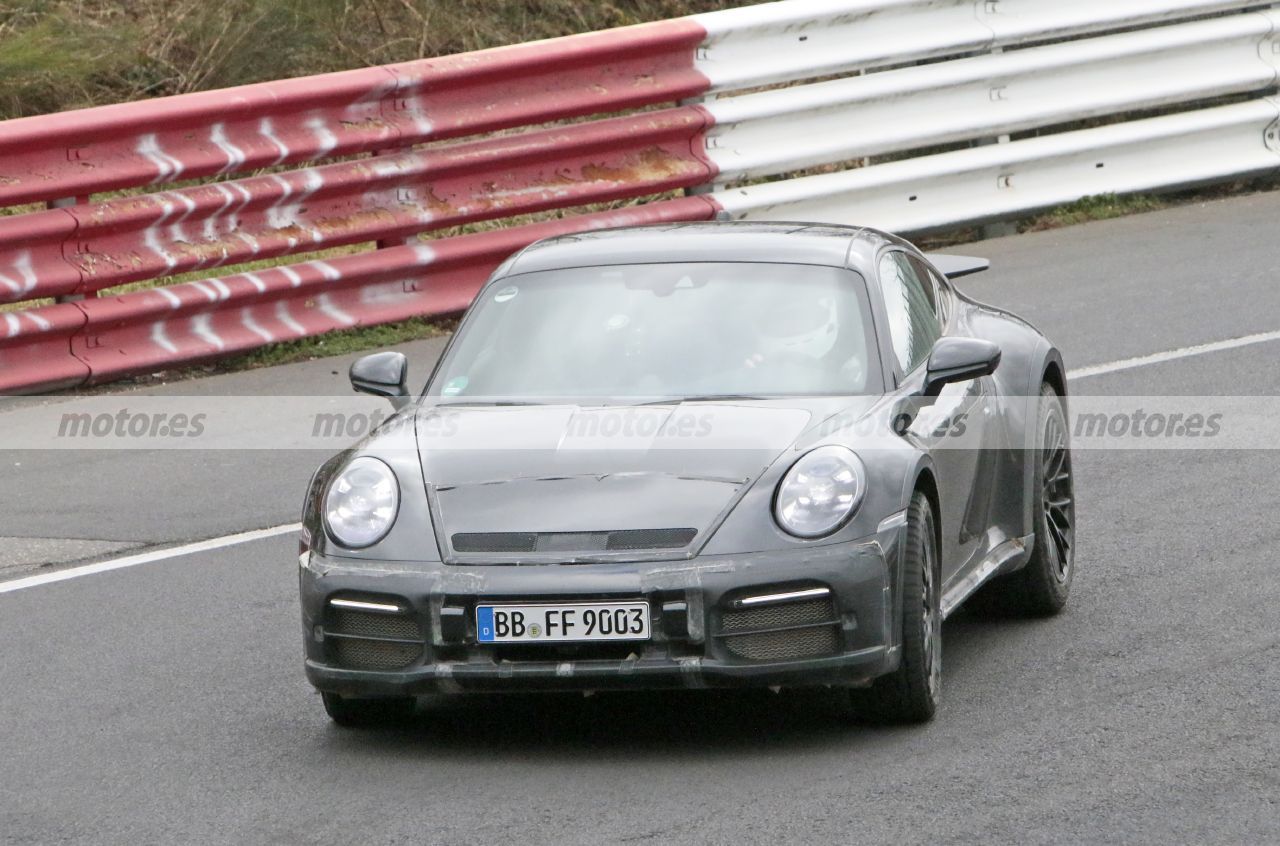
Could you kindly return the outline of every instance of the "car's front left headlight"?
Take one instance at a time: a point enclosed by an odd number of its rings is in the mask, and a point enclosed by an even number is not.
[[[363,455],[351,461],[330,483],[324,502],[324,519],[329,534],[340,545],[353,549],[367,547],[384,538],[396,519],[399,502],[399,485],[394,473],[383,461]]]
[[[812,450],[797,460],[779,483],[774,504],[775,520],[784,531],[801,538],[816,538],[832,533],[853,514],[865,495],[866,475],[862,462],[852,450],[841,446],[831,445]]]

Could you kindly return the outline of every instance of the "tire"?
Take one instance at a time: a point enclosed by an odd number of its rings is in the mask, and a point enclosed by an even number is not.
[[[413,697],[361,698],[347,698],[335,693],[322,692],[322,698],[325,710],[333,722],[344,728],[354,728],[393,725],[407,720],[414,714],[416,702]]]
[[[878,723],[925,723],[934,716],[939,698],[941,683],[941,574],[934,514],[928,499],[918,490],[913,496],[908,509],[903,553],[903,575],[899,598],[902,608],[902,660],[897,670],[879,678],[869,688],[849,690],[851,703],[856,714],[866,720]]]
[[[1030,558],[1022,569],[993,581],[975,595],[974,609],[998,615],[1045,617],[1059,613],[1067,601],[1074,574],[1075,526],[1073,475],[1069,439],[1062,399],[1051,385],[1045,383],[1041,388],[1036,432],[1037,440],[1032,482],[1034,543]]]

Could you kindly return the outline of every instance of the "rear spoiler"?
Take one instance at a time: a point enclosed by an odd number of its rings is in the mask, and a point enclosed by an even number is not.
[[[990,261],[984,258],[955,255],[930,253],[925,256],[936,269],[943,273],[948,279],[954,279],[987,270],[990,266]]]

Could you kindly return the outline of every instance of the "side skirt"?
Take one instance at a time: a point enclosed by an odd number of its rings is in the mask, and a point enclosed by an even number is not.
[[[990,579],[1017,570],[1025,564],[1032,550],[1034,542],[1034,533],[1020,538],[1011,538],[998,545],[962,578],[944,593],[941,602],[941,612],[944,620],[971,595]]]

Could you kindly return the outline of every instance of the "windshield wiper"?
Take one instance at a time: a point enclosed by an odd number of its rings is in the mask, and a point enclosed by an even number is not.
[[[762,400],[767,398],[755,395],[733,394],[705,394],[707,395],[678,396],[636,403],[636,405],[651,405],[678,404],[687,402],[746,401]]]
[[[464,406],[483,407],[535,406],[544,404],[539,402],[520,400],[459,400],[435,403],[435,407],[460,407]]]
[[[651,400],[644,400],[636,402],[602,402],[602,407],[616,405],[629,407],[659,405],[673,405],[688,402],[702,402],[755,401],[767,399],[763,396],[739,394],[705,394],[707,395],[674,396]],[[546,403],[527,400],[487,400],[476,399],[445,401],[434,403],[434,407],[500,407],[545,405]],[[581,401],[570,401],[568,403],[582,405]]]

